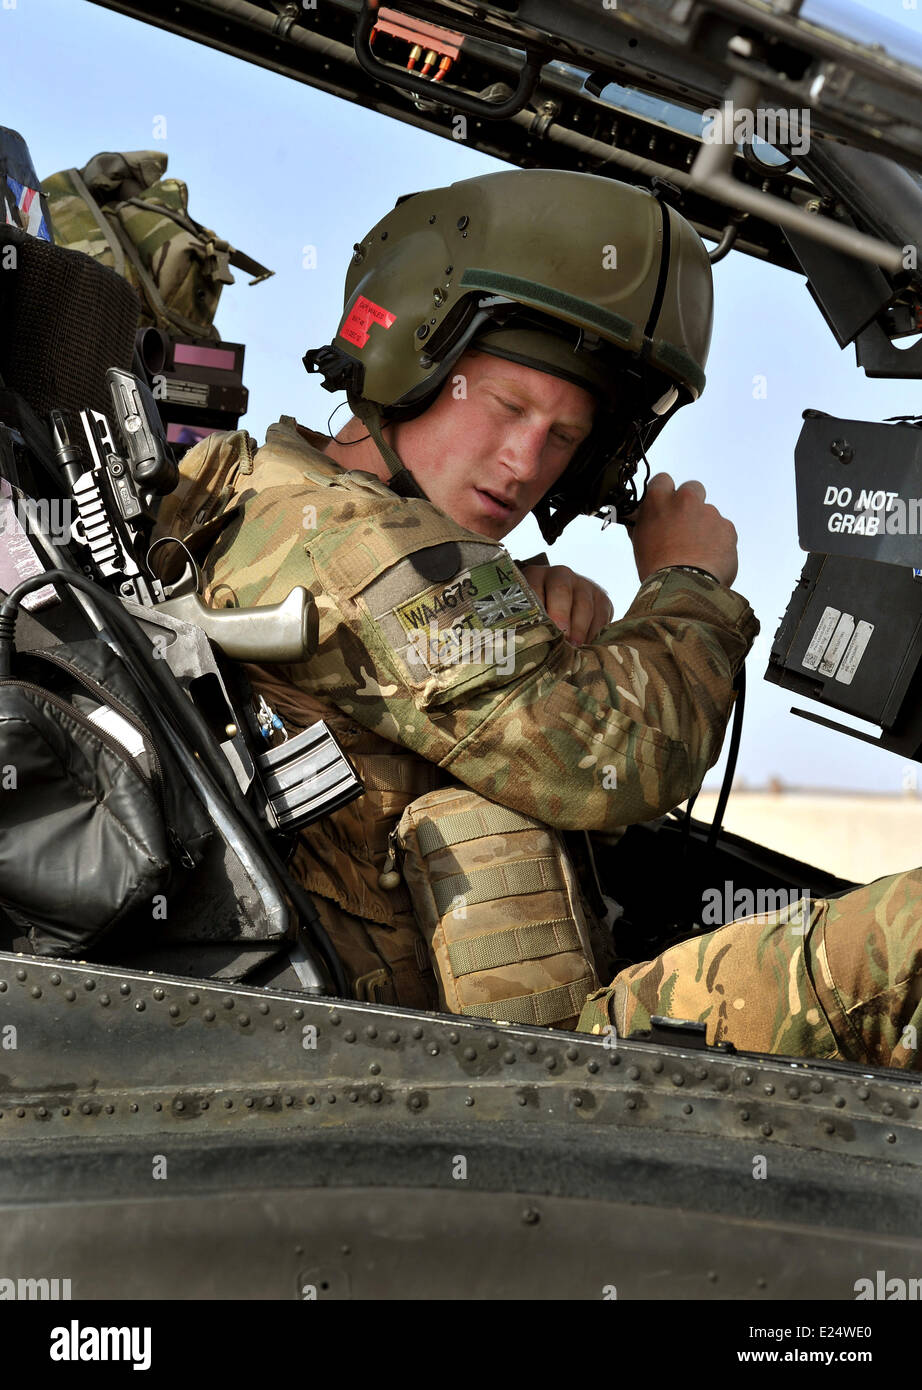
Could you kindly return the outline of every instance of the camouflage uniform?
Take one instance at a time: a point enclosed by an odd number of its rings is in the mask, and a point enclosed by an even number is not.
[[[271,428],[255,459],[241,445],[236,468],[224,469],[216,484],[223,507],[235,499],[241,509],[206,558],[207,601],[252,606],[274,604],[300,583],[310,589],[319,610],[319,645],[309,661],[299,665],[248,669],[251,679],[293,731],[324,717],[371,788],[359,801],[301,832],[294,868],[311,893],[362,995],[408,1003],[408,982],[414,974],[412,916],[405,888],[386,889],[379,883],[390,833],[405,806],[422,793],[454,781],[557,829],[615,831],[666,812],[694,791],[717,758],[733,701],[732,682],[759,628],[746,599],[704,576],[666,570],[646,579],[624,617],[582,648],[566,642],[503,547],[456,524],[426,500],[401,498],[372,474],[344,471],[318,450],[324,439],[286,419]],[[402,986],[389,963],[361,970],[350,936],[387,947],[407,978]],[[181,492],[166,500],[158,532],[186,533]],[[480,641],[483,660],[453,661],[448,629]],[[187,482],[212,441],[187,454],[182,468]],[[500,641],[514,638],[514,664],[496,657]]]
[[[699,575],[666,570],[646,579],[624,617],[580,649],[564,641],[502,547],[458,526],[427,502],[398,497],[372,474],[343,471],[318,450],[324,439],[283,418],[254,459],[246,435],[233,435],[210,514],[237,501],[242,509],[207,558],[208,597],[257,606],[278,602],[298,583],[307,584],[320,610],[319,648],[309,664],[248,670],[292,730],[325,717],[367,780],[365,796],[302,832],[294,863],[364,998],[437,1008],[438,993],[405,889],[384,890],[379,882],[390,834],[406,804],[432,789],[460,781],[494,801],[561,828],[615,830],[666,812],[694,790],[717,758],[732,704],[732,679],[759,628],[744,598]],[[611,985],[590,995],[576,1027],[627,1035],[659,1014],[705,1021],[709,1042],[731,1041],[740,1049],[852,1060],[918,1069],[917,1029],[922,1025],[922,869],[881,879],[837,899],[803,903],[744,919],[671,948],[657,958],[621,971]],[[439,649],[414,652],[409,632],[432,621],[442,630],[460,612],[468,622],[515,633],[515,668],[503,676],[498,662],[442,663]],[[195,493],[184,504],[182,487],[165,502],[160,530],[185,534],[190,516],[209,517]],[[185,456],[184,487],[212,439]]]
[[[835,1059],[921,1070],[917,1033],[922,1026],[922,868],[884,877],[833,900],[800,901],[776,912],[751,916],[671,948],[654,960],[623,970],[608,988],[591,995],[578,1022],[580,1030],[626,1036],[649,1025],[651,1014],[704,1021],[709,1042],[731,1041],[738,1049]]]

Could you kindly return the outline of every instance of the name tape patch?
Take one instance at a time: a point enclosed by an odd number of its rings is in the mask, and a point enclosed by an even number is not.
[[[510,564],[491,561],[472,568],[457,576],[450,584],[431,586],[392,610],[406,634],[431,631],[433,623],[438,630],[509,629],[544,617],[533,594],[522,586]]]

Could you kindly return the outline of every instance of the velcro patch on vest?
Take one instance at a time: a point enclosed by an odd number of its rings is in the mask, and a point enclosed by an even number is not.
[[[544,616],[532,591],[523,585],[510,561],[497,560],[475,566],[456,575],[450,583],[431,585],[391,609],[416,657],[431,673],[465,660],[490,663],[494,660],[493,643],[504,645],[504,634],[522,625],[542,621]]]
[[[447,538],[406,555],[367,585],[358,598],[392,658],[396,659],[411,689],[422,698],[424,708],[457,698],[466,690],[489,691],[543,658],[546,647],[559,635],[508,553],[494,543],[461,536],[448,542]]]

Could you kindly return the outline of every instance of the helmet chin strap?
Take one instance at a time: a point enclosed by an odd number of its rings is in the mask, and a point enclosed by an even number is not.
[[[354,413],[365,425],[391,475],[390,482],[391,489],[400,496],[428,499],[414,476],[407,468],[397,453],[383,438],[381,413],[376,403],[360,399],[349,402]]]

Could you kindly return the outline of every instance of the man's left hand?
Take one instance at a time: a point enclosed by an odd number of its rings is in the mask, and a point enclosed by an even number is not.
[[[566,566],[551,566],[531,565],[522,570],[527,582],[536,594],[550,617],[574,645],[581,645],[593,640],[613,619],[613,606],[607,594],[594,582],[576,573]]]

